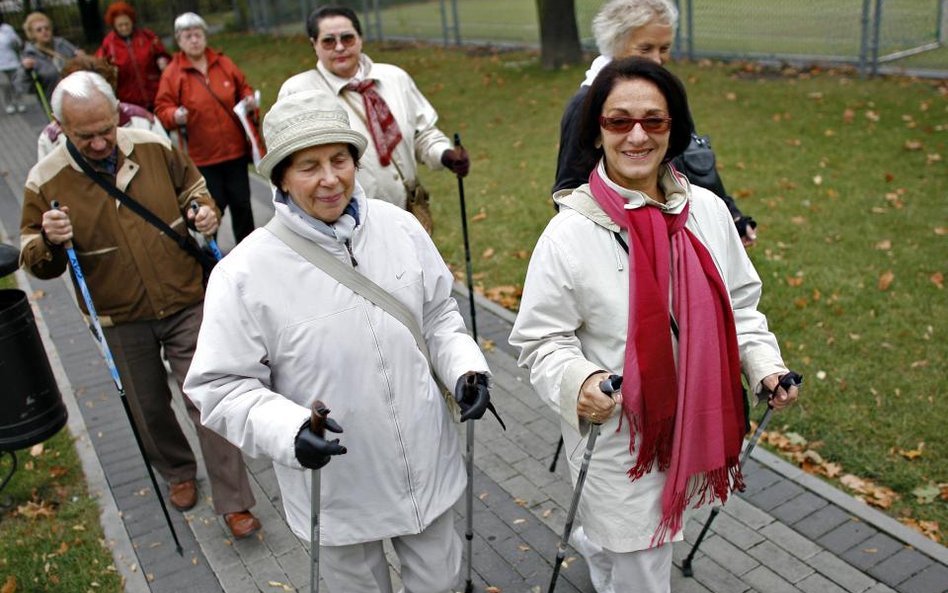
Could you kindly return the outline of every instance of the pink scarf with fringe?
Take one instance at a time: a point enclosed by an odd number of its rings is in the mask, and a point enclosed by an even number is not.
[[[632,481],[654,470],[668,472],[661,499],[662,517],[650,545],[660,545],[682,529],[682,512],[690,505],[699,506],[717,499],[725,502],[730,490],[744,488],[738,463],[743,437],[743,396],[735,324],[727,290],[706,247],[685,226],[689,211],[689,204],[678,214],[667,214],[650,205],[626,210],[627,201],[603,180],[598,166],[589,177],[592,195],[603,210],[619,226],[628,231],[630,258],[629,314],[624,375],[634,380],[623,382],[623,413],[630,424],[630,454],[634,454],[635,434],[642,436],[635,464],[627,472]],[[669,290],[671,290],[672,310],[679,327],[678,364],[676,369],[670,326]]]

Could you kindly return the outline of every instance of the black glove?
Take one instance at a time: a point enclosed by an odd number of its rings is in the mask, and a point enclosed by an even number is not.
[[[734,220],[737,229],[740,237],[743,238],[747,237],[748,229],[752,231],[757,228],[757,223],[751,216],[740,216]]]
[[[458,148],[458,150],[448,149],[443,152],[441,158],[441,163],[457,175],[461,177],[466,177],[470,169],[470,161],[467,152],[462,148]]]
[[[490,395],[488,387],[488,378],[485,374],[470,371],[459,377],[454,393],[456,402],[458,403],[462,413],[460,418],[461,422],[471,419],[480,419],[486,411],[490,410],[500,423],[505,431],[506,427],[490,400]]]
[[[346,447],[339,444],[339,439],[328,440],[324,439],[323,435],[314,433],[311,428],[311,423],[308,419],[298,433],[295,440],[295,455],[300,464],[309,469],[320,469],[330,461],[331,456],[345,454],[347,451]],[[326,417],[323,421],[324,428],[334,433],[343,433],[342,427],[332,419]],[[328,410],[324,410],[324,415],[328,414]]]

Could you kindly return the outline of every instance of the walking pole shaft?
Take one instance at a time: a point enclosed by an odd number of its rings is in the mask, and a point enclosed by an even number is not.
[[[473,589],[472,575],[473,547],[473,465],[475,434],[474,421],[468,421],[466,428],[466,471],[468,480],[466,494],[465,552],[467,560],[466,572],[465,593],[471,593]],[[466,205],[463,179],[462,175],[457,175],[463,238],[465,251],[466,277],[468,291],[472,337],[476,343],[478,339],[476,319],[476,312],[473,285],[473,277],[466,211]],[[461,147],[460,134],[454,133],[454,144],[457,149]]]
[[[90,330],[97,341],[121,400],[127,418],[140,453],[145,461],[146,468],[176,548],[177,553],[183,557],[183,551],[161,492],[155,475],[150,463],[139,431],[135,421],[113,356],[107,342],[95,309],[93,300],[71,241],[67,241],[64,245],[73,274],[79,287],[91,321]],[[53,200],[52,205],[54,209],[58,209],[58,203]]]
[[[31,76],[34,82],[38,97],[46,115],[50,122],[54,121],[54,117],[51,110],[46,94],[36,73],[35,69],[30,69]]]
[[[722,508],[716,505],[712,510],[707,520],[688,555],[682,562],[682,571],[684,576],[693,577],[692,561],[708,531]],[[774,410],[768,402],[768,406],[757,427],[740,458],[738,468],[742,470],[770,421]],[[793,371],[789,371],[780,378],[778,386],[788,390],[792,387],[802,384],[803,377]],[[774,393],[770,393],[771,398]]]
[[[563,534],[557,545],[557,553],[552,575],[547,593],[553,593],[555,589],[562,562],[565,557],[567,545],[578,508],[592,455],[601,427],[600,423],[592,423],[588,434],[587,441],[566,519]],[[611,395],[621,387],[622,377],[614,374],[600,383],[600,390],[607,395]]]
[[[310,576],[310,593],[318,593],[320,575],[319,566],[320,536],[320,527],[319,522],[321,479],[320,470],[314,469],[311,473],[311,501]],[[321,400],[316,400],[311,407],[310,430],[315,434],[321,437],[325,434],[325,421],[329,411],[326,405]]]

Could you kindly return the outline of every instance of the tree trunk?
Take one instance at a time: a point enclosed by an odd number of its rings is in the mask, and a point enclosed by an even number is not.
[[[102,16],[99,11],[99,4],[98,0],[78,0],[78,5],[83,32],[86,44],[91,45],[99,46],[103,38],[103,25]]]
[[[541,49],[541,65],[547,69],[555,69],[563,66],[580,64],[582,60],[582,55],[576,18],[574,0],[536,0],[539,20]]]

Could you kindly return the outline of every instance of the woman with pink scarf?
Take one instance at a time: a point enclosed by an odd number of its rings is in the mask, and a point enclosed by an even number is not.
[[[560,208],[539,239],[528,269],[521,305],[509,342],[521,350],[519,364],[530,369],[533,388],[559,415],[572,477],[575,482],[590,425],[602,424],[579,507],[580,530],[574,537],[590,564],[592,579],[599,593],[667,593],[670,589],[672,542],[681,540],[687,511],[721,501],[744,484],[738,463],[746,422],[742,373],[753,393],[770,393],[773,408],[784,408],[797,398],[797,388],[777,388],[780,377],[788,372],[764,315],[757,310],[762,282],[748,259],[726,206],[710,191],[694,186],[667,164],[687,147],[693,127],[682,82],[658,64],[643,58],[627,58],[605,65],[585,98],[579,142],[592,174],[588,183],[557,199]],[[597,385],[611,373],[625,376],[620,395],[609,397]]]

